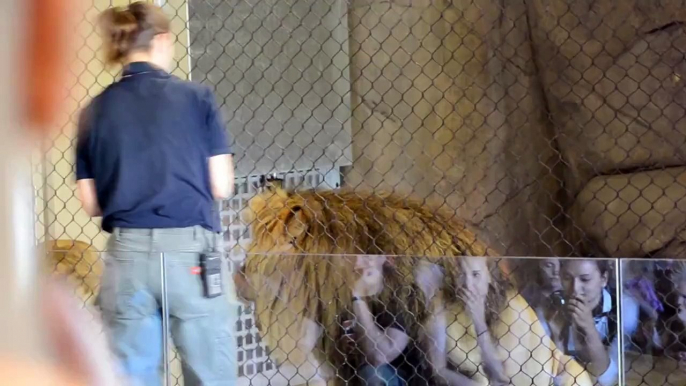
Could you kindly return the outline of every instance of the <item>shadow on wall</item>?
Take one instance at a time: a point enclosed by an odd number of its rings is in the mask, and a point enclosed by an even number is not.
[[[491,245],[510,255],[579,255],[590,237],[605,256],[641,257],[655,255],[674,257],[680,255],[686,218],[686,178],[682,145],[686,139],[686,95],[684,89],[686,39],[682,22],[686,16],[683,5],[657,2],[625,3],[536,0],[532,1],[414,2],[352,1],[349,13],[352,93],[354,165],[346,172],[346,184],[418,195],[430,203],[449,207],[461,217],[480,225]]]

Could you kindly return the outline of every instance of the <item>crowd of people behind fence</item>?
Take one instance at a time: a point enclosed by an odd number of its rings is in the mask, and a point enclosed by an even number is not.
[[[598,259],[566,259],[549,258],[518,261],[516,271],[506,276],[503,302],[511,304],[520,303],[533,310],[548,338],[565,354],[577,361],[598,385],[616,385],[619,378],[618,361],[623,352],[671,357],[683,364],[686,360],[686,264],[679,262],[627,261],[622,263],[622,292],[617,289],[617,269],[613,261]],[[360,274],[359,280],[351,285],[353,304],[351,313],[341,317],[342,349],[350,358],[349,362],[353,375],[368,385],[396,386],[425,383],[430,376],[440,384],[455,385],[472,384],[477,368],[481,366],[491,384],[511,384],[503,357],[497,353],[505,346],[511,355],[517,355],[514,346],[527,342],[506,342],[507,334],[495,332],[493,325],[501,314],[492,298],[494,272],[502,273],[494,259],[479,257],[462,257],[463,278],[456,289],[457,296],[463,299],[465,319],[443,312],[440,302],[426,302],[427,314],[444,316],[431,318],[424,325],[424,335],[437,344],[432,345],[412,340],[405,306],[400,302],[381,303],[375,296],[381,293],[388,284],[385,279],[393,272],[393,258],[362,256],[357,259],[356,268]],[[459,347],[463,338],[475,341],[472,349],[478,349],[480,355],[471,375],[466,363],[453,363],[440,353],[451,339]],[[441,267],[427,261],[420,263],[415,273],[415,282],[428,299],[432,298],[442,280]],[[421,372],[422,357],[429,365],[431,372]],[[474,360],[468,353],[465,360]]]

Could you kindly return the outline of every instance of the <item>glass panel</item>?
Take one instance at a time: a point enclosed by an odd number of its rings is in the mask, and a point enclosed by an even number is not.
[[[276,362],[277,369],[256,371],[253,353],[237,355],[245,369],[240,374],[254,384],[269,379],[269,385],[304,384],[308,378],[326,381],[336,378],[356,385],[380,377],[386,382],[431,383],[444,379],[455,384],[472,380],[478,384],[504,382],[511,385],[588,384],[616,384],[620,368],[616,260],[492,258],[472,257],[418,257],[363,255],[330,256],[314,255],[248,255],[242,269],[246,281],[236,280],[239,297],[251,300],[252,314],[243,327],[239,341],[262,342],[267,350],[257,363]]]
[[[124,332],[130,326],[141,356],[129,359],[127,371],[138,376],[146,374],[157,377],[161,369],[154,366],[156,356],[161,359],[163,302],[169,315],[169,368],[171,385],[183,385],[182,362],[199,354],[204,358],[226,359],[231,365],[218,373],[245,385],[296,385],[317,381],[346,381],[353,385],[380,377],[387,382],[405,382],[474,381],[481,385],[501,379],[511,385],[590,385],[597,381],[607,385],[617,382],[621,369],[626,368],[627,384],[632,384],[644,362],[633,361],[639,342],[630,332],[636,332],[636,320],[631,318],[629,282],[625,280],[622,293],[616,285],[626,274],[626,265],[622,265],[624,276],[617,274],[615,260],[589,259],[449,257],[415,257],[367,255],[319,255],[247,254],[244,261],[231,264],[224,258],[225,295],[211,299],[204,298],[198,252],[165,252],[166,297],[162,287],[161,254],[131,250],[105,254],[78,243],[72,246],[59,244],[49,255],[57,273],[67,274],[76,294],[101,322],[115,349],[129,339]],[[99,287],[103,291],[98,308],[93,304]],[[668,367],[651,368],[651,378]],[[617,298],[623,298],[621,320],[619,316]],[[620,351],[626,351],[626,364],[621,362]],[[627,336],[620,338],[619,322]],[[622,342],[628,350],[618,350]]]

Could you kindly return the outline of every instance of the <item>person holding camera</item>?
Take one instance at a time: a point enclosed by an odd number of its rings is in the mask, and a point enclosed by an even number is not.
[[[533,261],[532,264],[535,264],[535,280],[525,286],[521,291],[522,296],[537,314],[539,320],[543,321],[551,317],[550,312],[556,308],[551,306],[558,302],[558,295],[562,289],[560,278],[560,260],[555,258],[546,258]],[[550,334],[547,324],[542,324],[548,335]]]
[[[559,301],[557,305],[548,305],[554,308],[554,315],[548,322],[552,337],[558,346],[563,348],[565,353],[577,359],[596,379],[598,385],[607,386],[616,384],[618,379],[618,361],[619,351],[618,334],[622,332],[626,336],[632,336],[638,315],[624,313],[622,331],[618,332],[617,319],[617,301],[612,291],[607,289],[610,276],[610,266],[608,262],[600,259],[589,260],[575,259],[562,262],[561,270],[562,296],[552,296]],[[629,296],[622,299],[625,309],[637,310],[637,307],[629,307],[633,301]]]

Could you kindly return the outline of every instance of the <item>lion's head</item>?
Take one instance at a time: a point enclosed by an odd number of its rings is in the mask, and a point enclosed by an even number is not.
[[[373,230],[369,228],[368,215],[364,209],[359,207],[359,199],[347,192],[336,194],[326,191],[289,192],[276,187],[254,197],[242,214],[244,222],[250,224],[252,241],[247,253],[296,253],[343,254],[366,253],[371,248]]]

